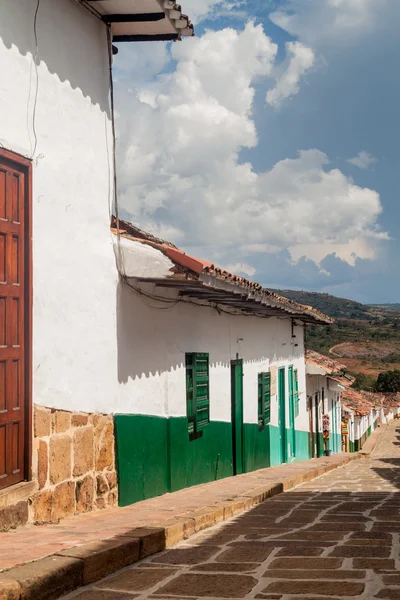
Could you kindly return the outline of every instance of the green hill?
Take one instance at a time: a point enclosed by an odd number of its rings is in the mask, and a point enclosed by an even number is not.
[[[369,319],[374,318],[369,307],[360,303],[328,294],[323,293],[291,290],[275,290],[278,294],[305,305],[310,306],[334,318],[357,319]]]

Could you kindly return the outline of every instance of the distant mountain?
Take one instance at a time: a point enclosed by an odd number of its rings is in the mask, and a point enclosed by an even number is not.
[[[400,303],[389,303],[387,304],[371,304],[370,306],[374,309],[381,309],[385,311],[396,312],[400,311]]]
[[[371,319],[375,316],[371,310],[370,307],[357,302],[324,293],[312,292],[293,290],[274,290],[279,294],[287,298],[308,306],[310,306],[334,318],[355,319]]]

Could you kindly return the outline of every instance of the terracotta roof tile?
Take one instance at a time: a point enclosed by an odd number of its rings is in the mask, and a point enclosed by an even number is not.
[[[115,217],[112,217],[111,230],[117,235],[119,223],[119,234],[132,240],[150,245],[160,250],[173,262],[180,267],[186,268],[189,275],[197,279],[201,275],[208,275],[220,281],[235,285],[246,293],[256,292],[265,301],[269,301],[271,306],[278,308],[289,313],[294,317],[298,316],[305,317],[309,316],[311,321],[322,323],[332,323],[334,320],[313,308],[302,305],[264,288],[258,283],[250,281],[244,278],[217,267],[213,263],[188,255],[171,243],[152,235],[125,221],[120,219],[118,224]]]

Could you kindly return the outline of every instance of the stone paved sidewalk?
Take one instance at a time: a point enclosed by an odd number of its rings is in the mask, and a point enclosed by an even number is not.
[[[173,598],[183,600],[232,598],[276,600],[368,600],[375,599],[400,600],[400,573],[399,550],[400,524],[400,424],[393,421],[383,432],[371,457],[350,463],[344,467],[286,493],[274,497],[229,521],[202,532],[168,550],[146,559],[90,586],[65,596],[63,600],[165,600]]]
[[[262,501],[267,497],[319,476],[328,470],[333,469],[359,456],[342,454],[270,468],[197,486],[138,503],[127,508],[113,508],[63,519],[59,524],[36,526],[30,525],[0,534],[0,571],[58,553],[73,547],[109,539],[118,539],[122,536],[130,534],[139,527],[160,527],[179,521],[184,521],[186,529],[188,522],[193,527],[178,538],[187,537],[200,529],[230,517]]]

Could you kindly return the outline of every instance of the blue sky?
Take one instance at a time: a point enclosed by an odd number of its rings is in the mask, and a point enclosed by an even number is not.
[[[182,0],[182,8],[195,20],[196,38],[175,44],[122,46],[115,62],[120,191],[124,216],[176,243],[185,250],[240,273],[269,287],[295,288],[327,292],[365,302],[399,302],[400,293],[398,270],[400,208],[397,196],[400,151],[398,106],[400,89],[398,32],[400,28],[400,2],[394,0],[215,0]]]

